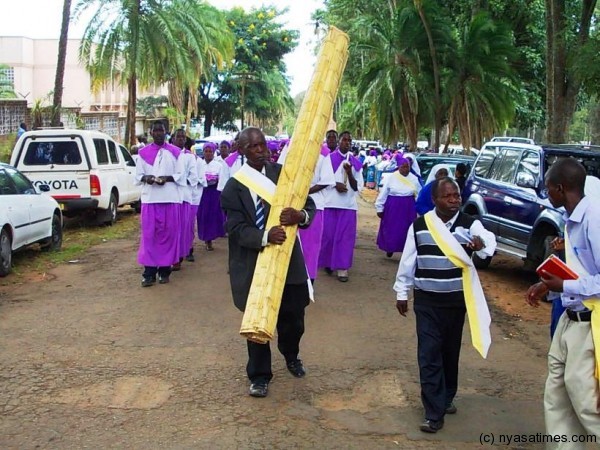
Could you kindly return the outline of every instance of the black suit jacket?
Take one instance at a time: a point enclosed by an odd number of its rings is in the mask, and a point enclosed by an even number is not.
[[[256,227],[256,207],[249,190],[235,178],[230,178],[221,194],[221,205],[227,216],[226,225],[229,241],[229,269],[231,286],[234,303],[237,308],[244,312],[251,285],[256,263],[259,253],[263,250],[262,243],[264,233],[269,230],[261,230]],[[307,274],[304,260],[298,240],[294,237],[295,241],[286,279],[286,284],[301,284],[307,281]],[[265,175],[276,184],[282,169],[280,164],[267,163],[265,167]],[[302,227],[307,227],[315,214],[315,205],[312,198],[308,197],[304,208],[309,216],[309,222]],[[265,223],[268,218],[270,211],[270,205],[265,202]]]

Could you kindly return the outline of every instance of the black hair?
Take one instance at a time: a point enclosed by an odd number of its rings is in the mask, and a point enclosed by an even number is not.
[[[460,189],[458,185],[455,180],[451,177],[447,176],[442,178],[438,180],[437,179],[432,183],[431,194],[432,198],[434,199],[437,197],[438,191],[442,185],[446,183],[450,183],[454,184],[459,191],[460,193]]]
[[[152,122],[151,127],[151,131],[154,131],[154,128],[158,126],[162,126],[165,130],[166,132],[166,126],[164,122],[160,120],[155,120],[157,121]]]
[[[586,176],[587,174],[584,166],[572,157],[559,158],[555,163],[553,163],[546,175],[546,180],[549,184],[556,185],[560,184],[564,187],[565,191],[576,191],[583,195],[584,191]]]
[[[350,137],[352,136],[351,132],[346,130],[342,132],[339,134],[339,138],[340,137],[344,135],[348,135]]]
[[[466,164],[462,163],[458,163],[456,166],[456,167],[455,171],[459,171],[462,175],[466,175],[467,169],[467,168]]]
[[[336,130],[332,129],[331,129],[326,132],[326,136],[327,136],[332,133],[336,135],[337,138],[338,134]]]

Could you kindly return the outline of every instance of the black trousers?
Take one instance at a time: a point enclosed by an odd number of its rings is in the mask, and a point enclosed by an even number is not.
[[[307,283],[299,285],[285,285],[280,309],[277,322],[278,349],[288,363],[298,358],[300,341],[304,331],[304,310],[310,301]],[[247,375],[252,383],[261,382],[269,382],[273,376],[271,368],[271,352],[269,343],[263,344],[247,341],[248,352]]]
[[[416,324],[418,344],[417,348],[421,390],[421,397],[425,412],[425,419],[438,421],[443,420],[446,408],[453,400],[456,394],[458,385],[458,367],[462,334],[465,318],[466,308],[440,308],[415,304],[414,309],[416,317]]]
[[[171,266],[158,267],[148,266],[144,266],[143,277],[144,278],[156,279],[156,275],[165,276],[169,276],[171,273]]]

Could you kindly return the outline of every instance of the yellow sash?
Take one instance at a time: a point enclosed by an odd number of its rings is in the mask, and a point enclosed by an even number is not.
[[[592,311],[591,318],[591,327],[592,335],[595,351],[595,378],[600,379],[600,298],[591,298],[583,301],[584,306]],[[570,242],[567,231],[565,226],[565,253],[567,265],[579,275],[582,276],[588,276],[590,275],[579,260]]]
[[[276,187],[275,183],[265,175],[249,166],[248,164],[245,164],[232,176],[246,187],[262,198],[271,205],[272,203]],[[309,277],[307,281],[309,293],[309,297],[314,303],[314,289]],[[302,250],[302,243],[299,235],[297,235],[298,240]]]
[[[411,188],[413,192],[413,195],[416,199],[417,195],[417,191],[415,185],[398,171],[396,171],[395,174],[400,182]]]
[[[434,210],[425,214],[424,218],[428,229],[437,245],[451,262],[462,270],[462,281],[466,307],[470,328],[472,344],[482,357],[486,359],[491,342],[490,326],[491,318],[479,278],[471,259],[456,239],[437,215]]]
[[[267,176],[249,166],[248,164],[244,164],[232,177],[238,180],[238,181],[270,204],[272,204],[276,186]]]

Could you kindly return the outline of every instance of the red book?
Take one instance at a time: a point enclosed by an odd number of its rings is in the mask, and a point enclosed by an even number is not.
[[[547,259],[540,264],[536,270],[536,273],[542,277],[542,271],[545,271],[556,276],[557,276],[563,280],[573,280],[578,279],[578,275],[564,263],[561,259],[554,255],[550,255]]]

